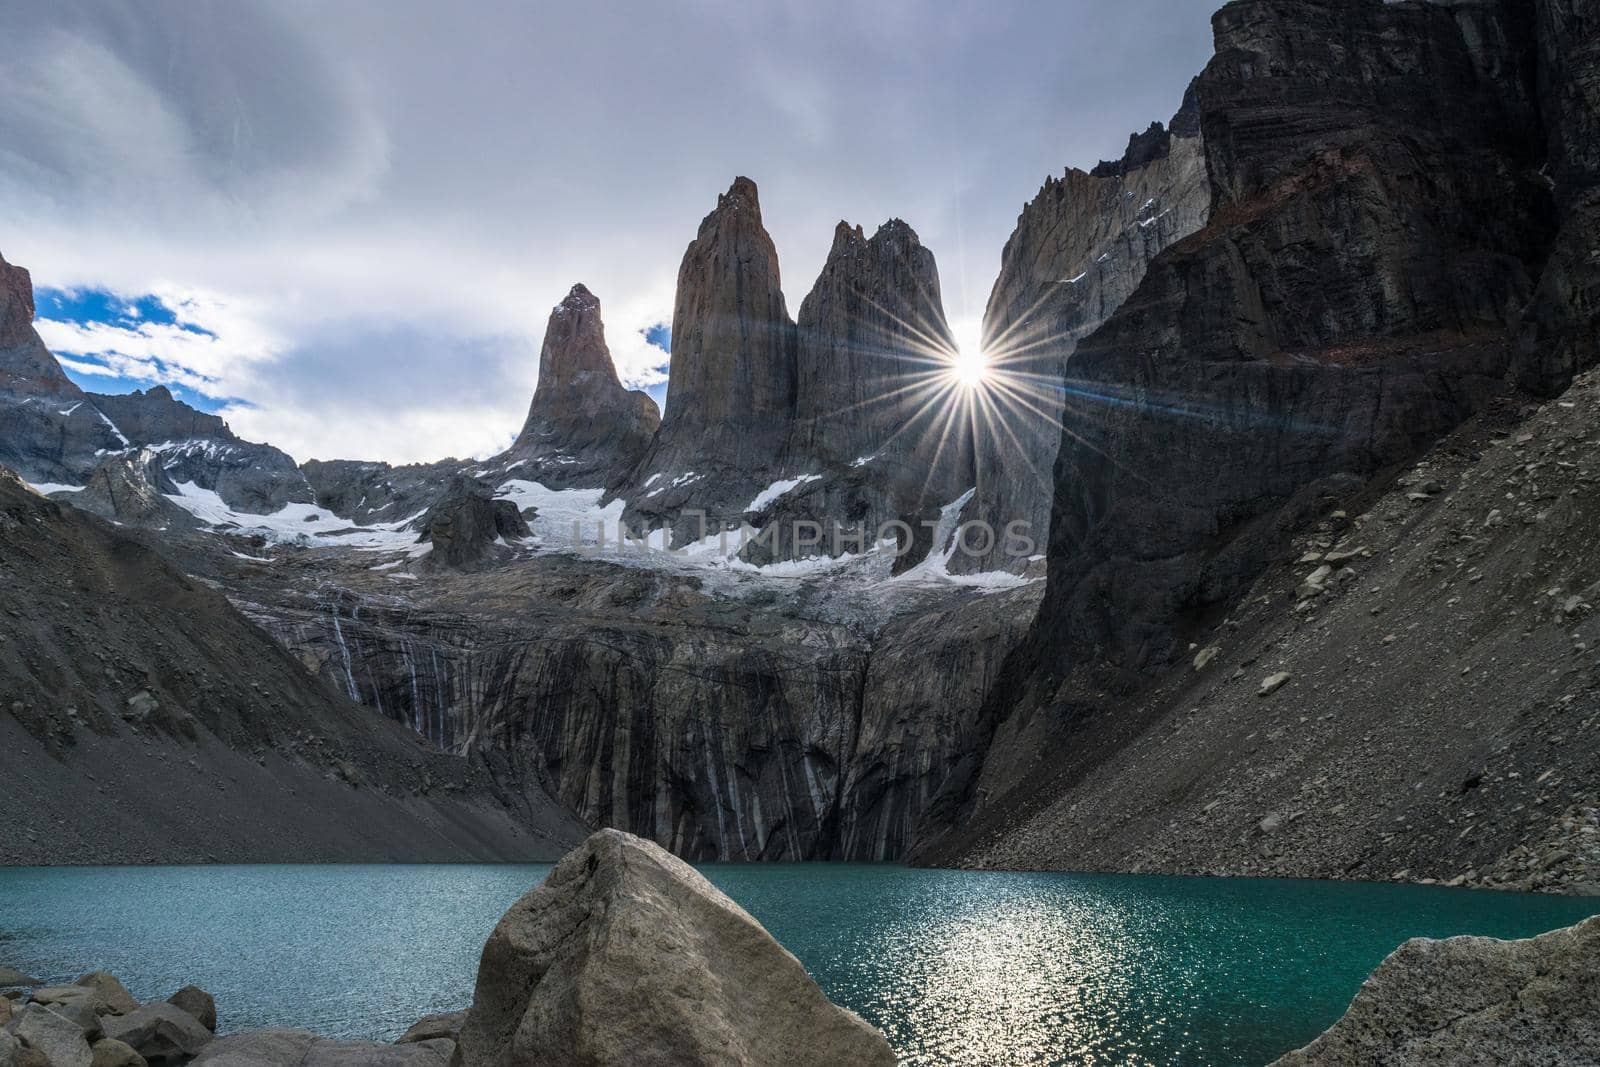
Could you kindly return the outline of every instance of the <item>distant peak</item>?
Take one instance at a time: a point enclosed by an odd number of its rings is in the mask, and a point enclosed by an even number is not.
[[[564,306],[583,308],[591,308],[599,306],[598,298],[581,282],[573,285],[567,295],[562,302]]]
[[[836,226],[833,240],[832,251],[837,252],[850,245],[862,243],[865,239],[863,228],[858,225],[853,226],[842,219]]]
[[[885,221],[874,234],[872,240],[876,242],[885,240],[907,245],[915,246],[920,244],[920,239],[914,230],[904,221],[896,217]]]
[[[758,190],[755,182],[747,177],[737,176],[724,197],[729,199],[738,198],[754,203],[758,203]]]

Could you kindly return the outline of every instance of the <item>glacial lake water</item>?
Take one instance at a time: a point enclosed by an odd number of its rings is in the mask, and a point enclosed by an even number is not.
[[[701,869],[799,957],[830,996],[879,1025],[908,1064],[1261,1064],[1311,1039],[1339,1015],[1373,965],[1408,936],[1470,933],[1526,937],[1600,913],[1600,901],[1419,887],[1259,880],[909,870],[891,865],[807,865],[707,865]],[[273,1025],[300,1026],[333,1036],[391,1039],[422,1014],[462,1007],[469,1001],[480,947],[503,910],[547,872],[548,866],[243,866],[136,868],[0,869],[0,962],[55,981],[95,968],[114,972],[141,998],[162,997],[191,980],[217,996],[223,1031]]]

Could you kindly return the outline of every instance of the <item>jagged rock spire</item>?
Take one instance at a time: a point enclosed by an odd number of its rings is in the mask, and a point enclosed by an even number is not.
[[[541,352],[538,383],[525,424],[511,451],[517,459],[532,461],[545,485],[602,485],[618,471],[633,467],[659,425],[659,414],[653,401],[645,393],[627,390],[620,382],[605,339],[599,299],[581,282],[551,311]]]
[[[652,448],[631,478],[617,488],[633,505],[632,519],[671,521],[683,507],[699,508],[716,517],[749,500],[753,491],[770,482],[793,416],[795,389],[794,329],[783,298],[776,248],[763,226],[756,184],[739,176],[704,219],[680,266],[672,330],[672,355],[665,417]],[[659,486],[676,482],[679,488],[665,493]]]

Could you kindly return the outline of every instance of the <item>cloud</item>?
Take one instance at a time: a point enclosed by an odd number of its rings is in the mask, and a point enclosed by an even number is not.
[[[213,338],[109,316],[104,329],[57,317],[50,342],[146,382],[167,375],[236,402],[235,422],[297,454],[408,457],[474,452],[518,429],[537,375],[537,356],[548,308],[581,279],[603,300],[609,343],[623,380],[660,391],[663,357],[642,332],[671,319],[677,264],[698,223],[736,173],[756,178],[794,312],[821,266],[836,222],[906,218],[938,257],[950,317],[979,317],[1017,212],[1048,174],[1120,153],[1129,132],[1170,114],[1209,52],[1208,6],[1167,0],[909,3],[752,5],[710,0],[674,5],[541,5],[485,0],[463,12],[420,0],[141,3],[137,0],[5,2],[0,89],[0,249],[44,287],[103,290],[135,303],[153,293],[203,301],[189,313]]]

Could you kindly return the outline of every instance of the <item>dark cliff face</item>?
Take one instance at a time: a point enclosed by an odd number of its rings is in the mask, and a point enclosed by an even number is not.
[[[430,565],[454,569],[475,568],[494,558],[496,548],[506,548],[509,541],[530,536],[529,528],[513,502],[495,498],[489,485],[465,476],[454,476],[442,495],[421,520],[419,542],[431,544],[432,551],[428,558]]]
[[[1208,216],[1211,196],[1196,119],[1185,111],[1172,124],[1177,134],[1158,124],[1132,139],[1124,160],[1099,165],[1092,174],[1072,169],[1048,181],[1023,211],[1003,253],[1001,270],[986,306],[983,339],[996,380],[988,389],[995,416],[979,424],[976,445],[976,492],[963,517],[984,520],[999,528],[1013,522],[1025,522],[1036,553],[1044,553],[1054,485],[1051,472],[1060,442],[1064,397],[1060,384],[1076,346],[1124,303],[1142,280],[1148,264],[1162,250],[1203,226]],[[983,556],[957,556],[952,562],[969,569],[1016,568],[1027,561],[1006,555],[1003,546]]]
[[[1558,211],[1545,178],[1546,137],[1534,88],[1535,39],[1528,9],[1484,3],[1443,5],[1241,0],[1215,15],[1216,55],[1192,89],[1213,196],[1208,224],[1155,257],[1138,289],[1104,325],[1080,342],[1070,362],[1053,506],[1048,588],[1037,625],[994,695],[975,748],[993,742],[982,777],[991,795],[1015,783],[1028,757],[1018,739],[1067,728],[1137,688],[1224,611],[1302,523],[1330,511],[1376,474],[1411,457],[1508,389],[1529,325],[1525,315],[1551,255]],[[951,782],[945,799],[973,809],[978,778]],[[955,817],[942,802],[932,821]]]
[[[612,486],[630,500],[629,519],[652,524],[673,518],[685,507],[700,508],[715,516],[738,513],[739,507],[767,483],[793,414],[795,391],[795,334],[782,294],[776,248],[763,226],[756,185],[742,176],[720,198],[686,251],[679,272],[672,330],[672,351],[666,409],[659,432],[637,470]]]
[[[601,486],[636,466],[661,421],[654,402],[643,392],[625,390],[619,381],[605,340],[599,300],[580,283],[551,311],[541,352],[539,380],[525,425],[505,459],[509,462],[527,461],[518,474],[552,487]]]

